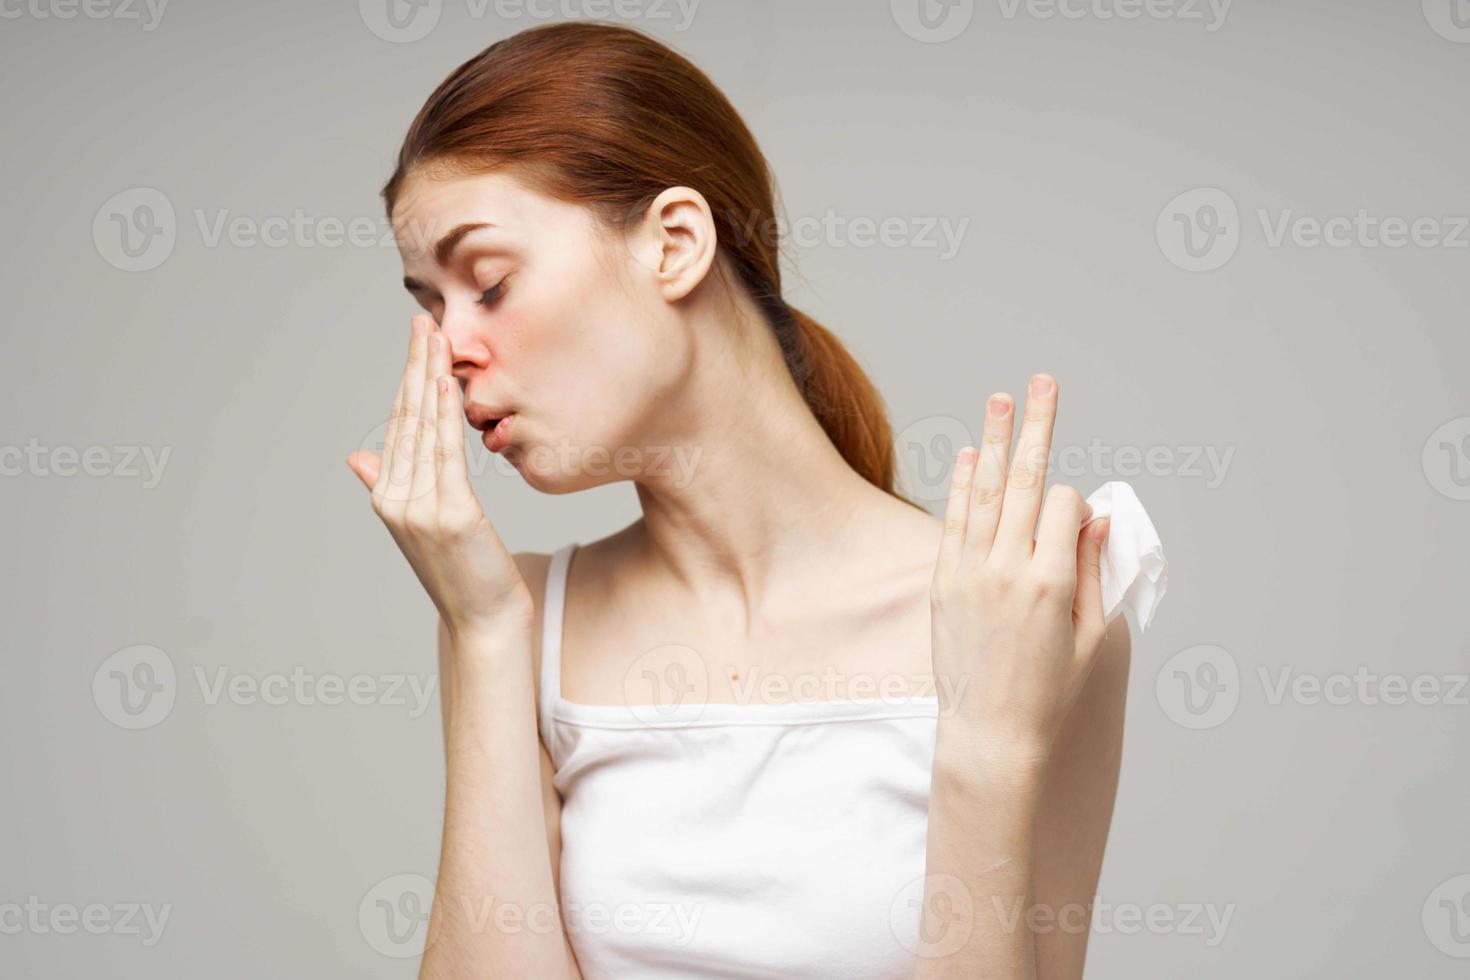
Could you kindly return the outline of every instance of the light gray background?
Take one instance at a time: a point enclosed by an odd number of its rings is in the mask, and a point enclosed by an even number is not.
[[[1099,899],[1173,921],[1153,928],[1114,918],[1093,940],[1089,977],[1463,977],[1470,953],[1470,911],[1451,930],[1450,903],[1470,893],[1466,690],[1470,470],[1470,258],[1465,175],[1470,38],[1438,0],[1237,0],[1224,14],[1183,0],[1126,20],[1127,0],[1089,0],[1064,17],[1037,3],[960,3],[941,43],[914,27],[913,2],[701,2],[682,31],[676,7],[647,2],[634,22],[686,52],[731,95],[773,162],[793,230],[788,298],[838,330],[873,374],[902,436],[910,488],[930,497],[939,459],[994,388],[1019,392],[1031,371],[1054,372],[1063,388],[1057,445],[1155,453],[1154,471],[1128,475],[1163,535],[1173,578],[1153,628],[1136,639],[1124,771]],[[203,689],[198,678],[330,677],[369,683],[433,675],[432,609],[343,463],[387,411],[411,309],[392,247],[334,245],[328,220],[382,222],[377,194],[408,121],[438,80],[486,44],[543,20],[524,9],[431,2],[414,41],[385,30],[382,4],[175,1],[166,7],[4,0],[0,39],[6,325],[0,446],[45,451],[0,478],[5,579],[0,727],[0,902],[60,906],[149,904],[171,915],[156,945],[121,928],[60,935],[48,922],[0,934],[0,973],[8,977],[411,977],[415,964],[375,950],[371,915],[386,878],[435,871],[443,778],[437,705],[267,703]],[[543,550],[604,535],[637,514],[627,485],[561,499],[538,496],[481,456],[481,499],[512,548]],[[1321,220],[1362,211],[1375,218],[1430,218],[1455,247],[1272,244],[1257,212]],[[107,680],[139,644],[174,666],[173,708],[148,728],[125,730]],[[144,254],[155,268],[128,272],[111,214],[132,217],[139,187],[157,190],[173,210],[174,246]],[[1239,211],[1199,271],[1187,271],[1170,204],[1202,221],[1223,192]],[[1370,676],[1338,705],[1271,691],[1287,670],[1322,682],[1363,669]],[[210,237],[220,218],[253,227],[300,212],[306,228],[278,246]],[[1432,703],[1382,704],[1372,677],[1441,685]],[[924,217],[966,227],[957,255],[922,245]],[[128,475],[128,446],[169,455],[160,480]],[[901,221],[886,245],[822,218]],[[1212,705],[1183,686],[1205,660],[1223,686]],[[1074,460],[1066,479],[1087,493],[1116,472]],[[67,448],[93,452],[97,475],[64,475]],[[1223,937],[1186,915],[1197,905],[1232,915]],[[1228,466],[1189,462],[1207,450]]]

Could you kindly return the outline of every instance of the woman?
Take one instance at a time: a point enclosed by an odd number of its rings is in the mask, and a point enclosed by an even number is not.
[[[575,22],[535,28],[493,45],[449,76],[414,119],[385,193],[411,293],[420,304],[382,458],[357,452],[348,461],[436,606],[448,773],[443,846],[423,977],[1079,977],[1117,777],[1130,638],[1121,619],[1105,626],[1097,561],[1106,526],[1071,487],[1042,492],[1058,391],[1049,375],[1032,377],[1012,458],[1013,399],[989,397],[980,448],[960,451],[944,522],[895,495],[890,432],[875,390],[832,334],[783,302],[776,243],[758,231],[773,225],[772,179],[748,129],[708,78],[668,48],[630,29]],[[601,541],[548,554],[507,554],[466,479],[463,418],[535,488],[558,494],[631,478],[643,518]]]

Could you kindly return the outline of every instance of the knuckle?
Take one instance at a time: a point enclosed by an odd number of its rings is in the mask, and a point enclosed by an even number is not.
[[[1053,416],[1049,406],[1028,404],[1023,413],[1023,424],[1038,425],[1047,423]]]
[[[961,517],[946,517],[944,521],[943,530],[943,535],[958,537],[964,535],[967,525],[966,521]]]
[[[1070,598],[1074,587],[1069,576],[1051,570],[1047,570],[1033,575],[1030,583],[1033,594],[1044,599]]]
[[[434,535],[436,522],[432,514],[425,513],[423,508],[411,507],[405,511],[402,522],[404,529],[409,533],[418,537],[424,537]]]
[[[978,485],[973,491],[972,502],[975,508],[981,510],[993,510],[1001,504],[1004,494],[1004,487],[991,483]]]
[[[1017,461],[1009,470],[1007,476],[1007,482],[1010,487],[1019,490],[1030,490],[1036,488],[1042,480],[1042,473],[1025,461]]]

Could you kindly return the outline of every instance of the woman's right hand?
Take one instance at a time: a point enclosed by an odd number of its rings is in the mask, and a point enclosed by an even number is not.
[[[372,504],[433,601],[451,634],[465,636],[529,624],[532,614],[532,597],[513,559],[485,515],[468,481],[461,390],[452,375],[450,343],[427,314],[413,317],[407,362],[391,411],[382,456],[362,450],[348,455],[348,465],[372,492]]]

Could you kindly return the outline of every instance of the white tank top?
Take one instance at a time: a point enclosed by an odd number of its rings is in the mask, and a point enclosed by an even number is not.
[[[937,701],[933,697],[764,704],[685,703],[663,709],[571,703],[561,696],[561,642],[567,572],[576,544],[569,544],[552,555],[545,589],[539,722],[562,799],[560,884],[564,920],[585,980],[679,980],[788,977],[894,980],[911,976],[917,942]]]

